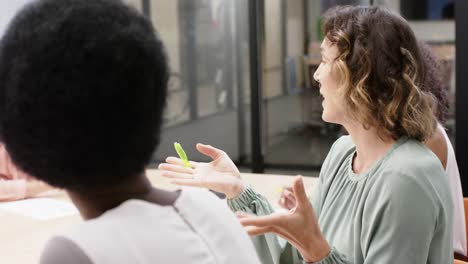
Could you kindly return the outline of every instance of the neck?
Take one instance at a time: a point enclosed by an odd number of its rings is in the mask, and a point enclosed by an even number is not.
[[[387,153],[395,142],[395,140],[391,139],[384,139],[379,136],[376,130],[372,128],[366,130],[361,124],[357,123],[352,123],[345,126],[351,137],[353,142],[356,147],[356,154],[353,160],[353,171],[358,174],[364,172],[368,171],[371,167]]]
[[[68,191],[68,194],[75,205],[76,205],[82,216],[86,220],[98,217],[108,210],[116,207],[126,200],[133,199],[138,199],[147,200],[153,191],[154,190],[146,176],[144,174],[137,177],[131,177],[128,179],[113,185],[107,186],[94,190],[87,191],[87,193]]]

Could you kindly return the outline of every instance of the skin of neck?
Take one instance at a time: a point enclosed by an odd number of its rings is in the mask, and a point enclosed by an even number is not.
[[[86,220],[92,219],[98,217],[105,212],[120,205],[122,203],[130,199],[137,199],[151,201],[158,203],[158,192],[164,192],[164,191],[153,188],[146,175],[142,174],[135,177],[130,177],[117,183],[110,183],[109,185],[99,188],[91,189],[85,192],[78,192],[67,190],[68,195],[79,211],[82,217]],[[164,194],[159,196],[164,197]]]
[[[353,171],[358,174],[362,173],[367,171],[390,150],[395,141],[394,139],[390,138],[383,139],[378,135],[377,131],[373,128],[366,129],[362,124],[355,121],[351,121],[344,125],[356,147],[356,154],[353,160]]]

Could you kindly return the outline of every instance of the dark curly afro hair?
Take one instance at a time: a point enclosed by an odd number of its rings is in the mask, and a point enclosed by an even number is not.
[[[425,70],[423,81],[421,87],[422,90],[429,92],[433,95],[436,100],[436,105],[435,114],[438,120],[441,124],[445,124],[449,111],[448,91],[448,87],[444,85],[440,73],[440,65],[438,60],[428,44],[420,40],[419,42],[419,46],[423,61],[424,62]]]
[[[120,182],[142,173],[159,141],[159,136],[167,90],[168,71],[167,60],[164,48],[149,20],[137,11],[118,1],[106,0],[40,0],[28,5],[19,12],[10,24],[0,44],[0,135],[15,164],[25,172],[52,185],[74,191],[84,191]]]

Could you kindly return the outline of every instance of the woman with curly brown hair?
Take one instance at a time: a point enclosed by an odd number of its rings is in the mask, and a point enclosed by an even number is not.
[[[323,97],[323,119],[328,122],[343,125],[350,134],[335,141],[322,167],[319,181],[310,199],[306,196],[301,178],[297,177],[293,184],[293,194],[297,205],[287,212],[275,212],[265,198],[243,182],[237,169],[227,155],[221,150],[202,144],[196,145],[199,151],[214,159],[211,163],[192,163],[193,168],[183,168],[179,159],[167,158],[168,164],[161,164],[162,174],[177,184],[209,188],[227,194],[229,207],[235,211],[241,211],[238,216],[252,238],[263,263],[381,263],[453,263],[452,238],[453,205],[447,178],[437,157],[422,143],[435,132],[436,120],[433,114],[434,100],[430,93],[420,88],[425,70],[416,39],[407,22],[399,16],[379,7],[338,7],[327,12],[324,21],[325,39],[322,44],[322,62],[314,75],[320,86],[320,92]]]

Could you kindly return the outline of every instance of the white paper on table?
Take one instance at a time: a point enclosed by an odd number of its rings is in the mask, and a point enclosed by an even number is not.
[[[76,208],[72,203],[64,201],[60,201],[48,198],[37,198],[33,199],[30,199],[10,202],[0,203],[0,210],[5,210],[19,214],[36,219],[41,220],[45,220],[57,218],[77,214],[78,212]]]

